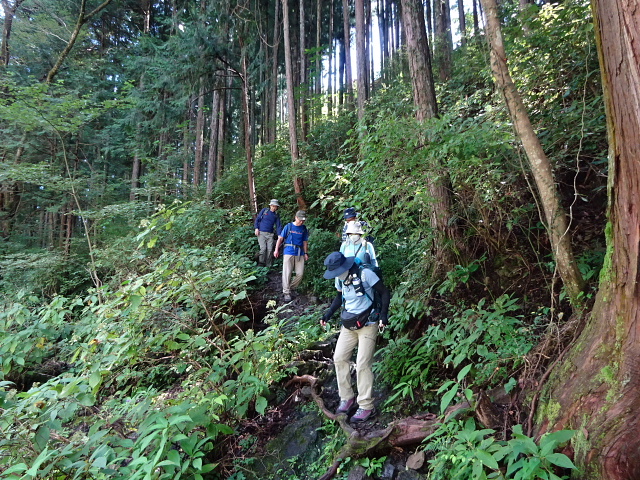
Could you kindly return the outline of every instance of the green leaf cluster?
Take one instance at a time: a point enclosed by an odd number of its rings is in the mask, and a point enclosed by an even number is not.
[[[470,418],[465,421],[456,420],[443,423],[436,432],[427,439],[431,442],[428,448],[434,451],[434,458],[430,460],[430,478],[437,480],[484,480],[489,479],[512,480],[532,480],[536,479],[557,480],[569,478],[567,473],[577,468],[565,454],[554,451],[567,444],[576,431],[564,430],[544,434],[537,443],[531,438],[523,434],[521,425],[514,425],[511,439],[504,441],[497,440],[493,429],[478,429],[474,420]]]

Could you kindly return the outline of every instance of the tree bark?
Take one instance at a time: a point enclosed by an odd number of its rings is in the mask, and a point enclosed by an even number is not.
[[[253,152],[251,123],[250,100],[248,73],[248,62],[245,45],[241,45],[242,51],[242,73],[241,77],[242,83],[242,101],[244,124],[244,143],[247,165],[247,174],[249,197],[249,203],[253,209],[253,212],[257,214],[258,210],[257,200],[255,188],[255,184],[253,164]]]
[[[357,105],[358,119],[362,121],[364,117],[365,104],[368,98],[367,70],[368,60],[366,52],[366,36],[365,15],[364,0],[355,0],[356,34],[356,54],[357,76]]]
[[[522,100],[509,74],[495,0],[481,0],[487,20],[487,35],[490,47],[491,65],[496,82],[503,95],[517,135],[521,141],[529,162],[545,217],[546,227],[552,247],[552,253],[557,265],[558,270],[573,306],[579,306],[584,288],[584,281],[575,261],[566,213],[560,202],[550,162],[543,150],[539,140],[534,131]]]
[[[297,176],[296,170],[299,158],[298,141],[296,123],[296,114],[294,93],[293,70],[291,57],[290,30],[288,0],[282,0],[283,10],[283,19],[285,58],[287,93],[287,103],[290,144],[290,148],[293,170],[293,184],[297,202],[300,209],[306,209],[306,204],[303,197],[302,179]]]
[[[224,170],[224,150],[227,133],[228,95],[227,90],[230,85],[231,78],[230,76],[224,80],[228,88],[220,91],[219,110],[218,137],[217,144],[216,167],[216,181],[220,181],[222,178]]]
[[[274,5],[274,26],[273,37],[272,60],[271,70],[270,89],[269,116],[268,121],[268,132],[267,143],[276,143],[277,128],[278,84],[278,54],[280,42],[280,31],[279,10],[280,2],[275,0]]]
[[[304,0],[299,0],[299,85],[300,130],[301,141],[305,141],[308,134],[308,127],[307,96],[308,87],[307,66],[306,43],[305,16]]]
[[[458,0],[458,9],[459,27],[461,46],[465,46],[467,42],[466,25],[466,21],[464,8],[464,4],[463,0]]]
[[[637,414],[640,404],[638,359],[640,355],[640,282],[640,213],[639,209],[640,189],[640,75],[640,5],[638,1],[596,0],[592,3],[606,109],[609,147],[607,254],[594,307],[580,336],[564,361],[553,370],[548,386],[552,401],[538,410],[541,432],[564,428],[578,429],[575,453],[576,464],[582,469],[584,479],[629,480],[638,478],[640,470],[640,418]]]
[[[199,87],[197,107],[195,133],[195,153],[193,173],[193,183],[196,187],[200,185],[201,181],[203,160],[204,134],[205,125],[204,104],[204,82],[202,77],[199,82]]]
[[[440,80],[445,81],[451,79],[452,59],[452,49],[451,20],[449,0],[434,0],[435,28],[435,34],[436,40],[434,49]]]
[[[401,0],[404,30],[406,37],[408,61],[413,90],[414,102],[416,109],[416,118],[418,122],[422,123],[431,118],[436,117],[438,113],[429,47],[425,26],[422,4],[419,0]],[[433,200],[430,213],[430,226],[436,234],[434,246],[434,275],[439,275],[452,266],[453,260],[448,243],[455,243],[455,230],[450,226],[452,215],[452,204],[450,182],[448,173],[442,165],[436,164],[432,166],[434,172],[433,179],[429,178],[427,187]]]
[[[321,27],[322,23],[322,0],[317,0],[316,21],[316,38],[315,71],[315,94],[318,98],[316,110],[316,121],[319,119],[322,108],[322,104],[319,100],[321,93],[322,69]]]
[[[473,18],[473,25],[474,37],[478,37],[480,33],[479,25],[478,4],[479,0],[473,0],[472,2],[473,6],[473,10],[472,14]]]
[[[19,7],[25,0],[16,0],[12,6],[8,0],[2,0],[1,3],[4,13],[4,21],[2,39],[0,46],[0,64],[5,66],[9,65],[10,59],[10,39],[13,21],[16,12]]]
[[[335,52],[334,45],[334,0],[330,0],[329,29],[329,38],[328,61],[327,91],[327,109],[329,117],[333,116],[334,102],[334,83],[333,79],[335,76],[335,69],[336,61],[334,53]]]
[[[187,108],[185,114],[185,124],[183,128],[183,160],[182,183],[183,195],[187,195],[187,191],[189,188],[189,181],[190,151],[189,147],[190,143],[190,136],[191,110],[191,96],[187,100]]]
[[[140,126],[136,125],[135,149],[133,161],[130,186],[131,185],[129,197],[130,201],[135,201],[137,197],[137,190],[139,187],[139,180],[142,173],[142,167],[140,155],[141,136],[140,135]],[[144,11],[143,31],[146,36],[150,31],[150,25],[151,9],[150,0],[142,0],[141,5],[143,13]],[[142,93],[144,89],[144,74],[142,74],[139,81],[139,89]]]
[[[402,0],[403,24],[407,42],[407,54],[411,75],[417,119],[422,122],[427,119],[436,117],[438,113],[430,54],[430,50],[425,28],[421,2],[417,0]]]
[[[371,0],[365,0],[365,52],[367,60],[366,78],[366,82],[368,89],[367,94],[367,98],[370,98],[373,94],[375,86],[375,72],[373,51],[371,47],[373,43]]]
[[[207,164],[207,173],[206,194],[207,198],[210,198],[212,194],[215,181],[216,167],[216,159],[218,147],[218,137],[220,113],[220,89],[216,88],[213,92],[211,117],[210,124],[210,131],[209,148]]]
[[[350,39],[351,35],[350,13],[349,0],[342,0],[343,16],[344,42],[343,41],[344,63],[345,79],[346,87],[346,98],[345,103],[350,110],[353,106],[353,78],[351,66],[351,56],[350,52],[351,46]]]

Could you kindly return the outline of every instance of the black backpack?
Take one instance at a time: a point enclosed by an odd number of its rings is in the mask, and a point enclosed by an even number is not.
[[[371,312],[369,316],[369,321],[378,322],[381,310],[382,302],[381,296],[375,288],[373,288],[374,296],[372,300],[366,292],[365,293],[372,301],[372,308]],[[368,269],[377,275],[381,282],[383,281],[382,272],[380,268],[371,264],[366,263],[358,264],[358,276],[361,277],[361,273],[364,268]]]

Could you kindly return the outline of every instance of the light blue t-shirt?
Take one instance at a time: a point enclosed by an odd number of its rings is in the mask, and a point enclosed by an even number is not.
[[[377,267],[378,265],[374,248],[372,244],[363,239],[360,244],[353,244],[348,240],[342,243],[339,251],[346,257],[355,257],[359,259],[361,263],[367,263]]]
[[[353,284],[346,285],[338,278],[335,279],[335,285],[337,290],[342,292],[345,310],[350,313],[357,314],[364,312],[372,305],[374,296],[373,287],[379,280],[379,278],[372,270],[365,268],[361,271],[360,278],[365,289],[366,295],[357,296]]]

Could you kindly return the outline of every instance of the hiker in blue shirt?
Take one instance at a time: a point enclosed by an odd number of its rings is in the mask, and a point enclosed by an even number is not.
[[[304,223],[306,220],[306,212],[301,210],[296,212],[294,222],[288,223],[282,230],[278,237],[274,253],[274,257],[278,259],[280,246],[284,241],[283,262],[282,285],[285,303],[292,301],[292,294],[302,281],[304,271],[305,261],[308,260],[308,230]],[[291,280],[292,272],[295,272],[295,277]]]
[[[346,231],[347,238],[342,244],[339,251],[344,254],[345,257],[355,257],[357,262],[358,261],[363,264],[367,264],[375,266],[379,266],[376,256],[375,250],[372,243],[366,240],[364,236],[365,235],[360,222],[355,221],[348,224]]]
[[[277,211],[280,205],[277,199],[272,199],[267,207],[263,208],[258,214],[254,222],[255,234],[258,238],[260,249],[258,261],[258,265],[270,267],[273,261],[272,253],[274,250],[274,233],[279,235],[282,229],[281,221]]]

